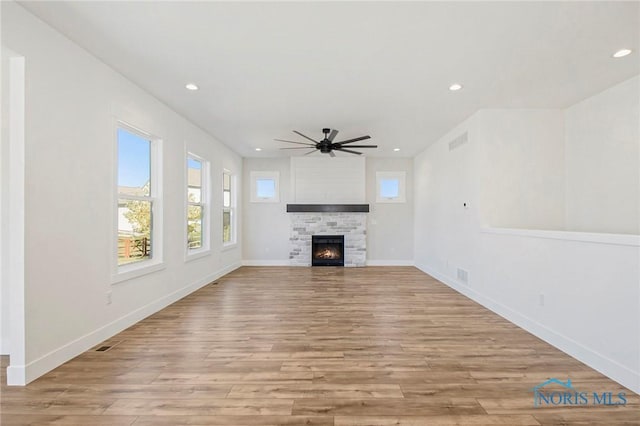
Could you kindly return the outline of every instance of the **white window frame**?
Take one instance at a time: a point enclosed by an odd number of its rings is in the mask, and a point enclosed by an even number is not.
[[[184,245],[185,249],[185,261],[196,259],[210,254],[211,250],[210,238],[211,208],[209,184],[210,180],[210,162],[203,157],[188,151],[185,158],[185,188],[186,192],[185,197],[185,221],[184,219],[185,229]],[[190,205],[199,205],[202,209],[201,237],[202,241],[201,247],[196,249],[190,249],[188,246],[188,210]],[[201,199],[199,203],[193,203],[189,201],[188,196],[189,187],[188,174],[189,169],[188,164],[189,158],[201,162]]]
[[[250,192],[251,190],[250,202],[255,203],[278,203],[280,200],[279,193],[280,195],[279,182],[279,171],[250,171]],[[257,181],[262,179],[267,180],[273,180],[275,185],[275,191],[273,197],[259,197],[257,193]]]
[[[406,203],[406,171],[378,171],[376,174],[376,203]],[[381,180],[398,180],[398,197],[383,197],[381,194]]]
[[[113,264],[111,282],[113,284],[151,273],[165,268],[163,257],[163,203],[162,190],[163,186],[162,179],[162,139],[126,122],[117,120],[114,132],[114,183],[113,187],[114,201],[114,219],[112,253]],[[137,199],[151,202],[152,227],[151,232],[151,246],[152,258],[125,265],[118,265],[118,203],[120,199]],[[150,184],[151,192],[149,196],[136,196],[118,193],[118,128],[127,131],[150,141]]]
[[[224,229],[222,229],[222,246],[223,250],[235,247],[237,243],[237,228],[236,205],[237,193],[236,182],[236,176],[229,169],[223,169],[222,184],[222,195],[223,199],[222,208],[222,226],[224,223],[224,212],[229,211],[230,215],[231,230],[230,241],[226,242],[224,240]],[[228,175],[230,179],[230,207],[224,207],[224,175]]]

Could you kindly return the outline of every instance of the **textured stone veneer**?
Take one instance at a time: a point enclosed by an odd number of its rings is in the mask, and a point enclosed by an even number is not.
[[[356,267],[365,266],[366,260],[366,213],[290,213],[291,226],[290,243],[290,265],[295,266],[311,266],[311,235],[345,235],[345,267]]]

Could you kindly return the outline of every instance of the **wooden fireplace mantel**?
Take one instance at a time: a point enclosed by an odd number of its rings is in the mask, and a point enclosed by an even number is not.
[[[292,213],[320,212],[329,213],[343,212],[352,213],[369,213],[369,204],[287,204],[287,212]]]

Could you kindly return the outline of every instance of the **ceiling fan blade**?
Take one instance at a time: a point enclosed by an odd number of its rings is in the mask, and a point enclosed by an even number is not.
[[[310,151],[302,155],[305,156],[311,154],[317,151],[318,150],[314,149]]]
[[[379,146],[375,145],[349,145],[349,148],[376,148]]]
[[[273,140],[283,142],[290,143],[299,144],[303,145],[314,146],[314,144],[298,142],[285,140],[279,139],[275,139]]]
[[[318,142],[299,132],[295,130],[293,130],[293,132],[313,142],[317,144]]]
[[[353,151],[348,149],[340,148],[336,148],[336,150],[337,150],[354,154],[359,155],[363,154],[361,152]]]
[[[331,142],[332,142],[338,133],[338,131],[339,130],[333,129],[329,135],[327,139]]]
[[[280,148],[280,150],[284,150],[297,149],[309,149],[309,147],[286,147],[284,148]]]
[[[372,138],[368,135],[364,136],[363,136],[339,142],[336,143],[342,144],[346,144],[364,140]]]
[[[331,157],[335,157],[336,156],[334,152],[333,151],[329,151],[329,154]]]

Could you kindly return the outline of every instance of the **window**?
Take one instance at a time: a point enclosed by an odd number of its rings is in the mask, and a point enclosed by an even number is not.
[[[406,172],[402,171],[403,172],[376,172],[376,202],[381,203],[402,203],[406,202],[405,191]]]
[[[188,255],[209,250],[208,232],[209,226],[209,198],[207,186],[208,178],[209,163],[196,155],[187,154],[187,211],[186,215],[187,239],[186,243]]]
[[[279,202],[279,172],[275,171],[252,171],[250,175],[251,183],[251,193],[250,202]]]
[[[128,270],[128,265],[157,263],[161,262],[161,255],[160,232],[161,228],[160,189],[160,182],[158,170],[159,140],[155,140],[150,136],[121,124],[117,130],[117,201],[117,264],[120,272]]]
[[[235,243],[235,213],[234,209],[235,199],[234,176],[227,169],[223,173],[223,245],[230,245]]]

